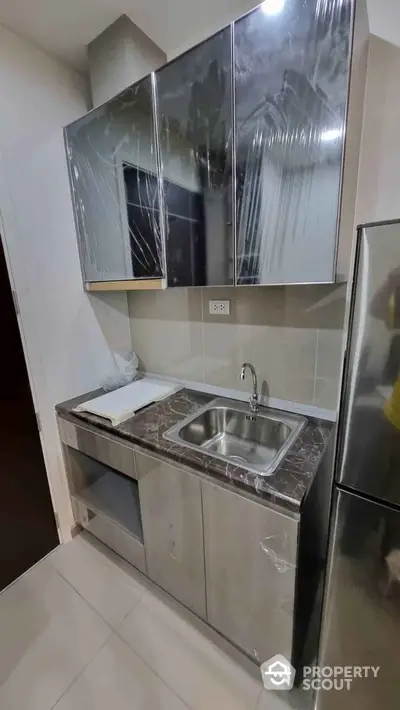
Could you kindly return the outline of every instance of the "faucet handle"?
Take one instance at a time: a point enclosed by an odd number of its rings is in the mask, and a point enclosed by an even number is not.
[[[259,400],[258,395],[257,393],[253,393],[250,398],[250,408],[252,412],[257,412],[259,408]]]

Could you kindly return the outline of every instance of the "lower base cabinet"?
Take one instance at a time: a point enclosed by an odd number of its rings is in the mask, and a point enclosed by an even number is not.
[[[202,481],[203,517],[204,529],[207,608],[208,623],[242,649],[258,663],[262,663],[276,654],[282,654],[290,661],[292,654],[292,647],[298,526],[298,521],[214,484]]]
[[[139,492],[147,570],[148,576],[162,588],[202,618],[206,618],[204,551],[201,494],[201,482],[199,478],[157,459],[135,452],[138,477]]]
[[[75,520],[145,574],[173,597],[207,622],[259,664],[280,653],[292,661],[299,521],[294,514],[283,513],[164,461],[125,446],[96,433],[62,420],[60,430],[65,452]]]

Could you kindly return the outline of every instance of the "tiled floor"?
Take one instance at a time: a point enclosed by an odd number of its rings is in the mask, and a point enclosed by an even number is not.
[[[83,533],[70,543],[59,548],[0,595],[0,710],[165,710],[288,710],[287,700],[263,690],[255,667],[238,657],[209,629],[107,549]]]

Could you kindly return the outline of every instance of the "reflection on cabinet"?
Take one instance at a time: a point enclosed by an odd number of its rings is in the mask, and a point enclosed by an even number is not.
[[[263,6],[236,22],[234,34],[235,70],[237,207],[237,284],[263,284],[335,281],[336,244],[349,77],[353,2],[321,2],[317,0],[288,0],[278,13],[269,13]]]
[[[151,77],[149,76],[132,86],[117,97],[66,128],[65,134],[83,274],[86,282],[113,281],[162,277],[162,253],[156,149],[153,119],[153,107]]]
[[[149,577],[182,603],[201,617],[206,618],[203,534],[200,481],[197,477],[164,462],[143,454],[135,452],[139,483],[139,491],[147,569]]]
[[[84,278],[93,291],[103,282],[119,283],[122,290],[151,279],[154,287],[184,286],[335,282],[337,274],[337,252],[345,254],[353,232],[368,36],[365,0],[352,1],[288,0],[280,4],[262,5],[66,128],[66,142]],[[340,277],[345,276],[346,264],[340,265]]]
[[[168,286],[224,285],[233,283],[232,192],[232,169],[231,28],[229,27],[214,36],[156,72],[160,146],[166,218],[166,249]]]
[[[211,483],[202,481],[204,528],[207,608],[208,622],[225,636],[260,663],[279,653],[290,659],[292,654],[292,641],[298,524],[295,520]]]

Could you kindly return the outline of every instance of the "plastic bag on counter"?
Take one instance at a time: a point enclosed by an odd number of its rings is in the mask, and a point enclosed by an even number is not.
[[[131,383],[137,374],[137,370],[139,363],[136,353],[128,349],[118,349],[111,354],[108,372],[102,383],[102,386],[105,391],[110,391]]]

